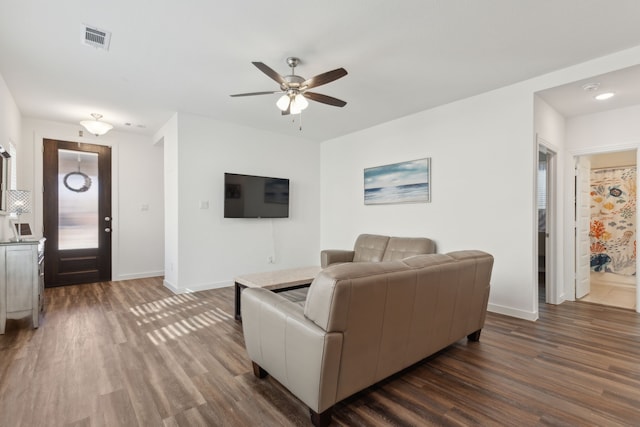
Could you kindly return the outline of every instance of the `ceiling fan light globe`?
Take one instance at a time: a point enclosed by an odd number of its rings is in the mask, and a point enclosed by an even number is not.
[[[280,110],[285,111],[289,108],[289,103],[290,105],[291,100],[288,95],[285,94],[280,97],[276,103],[277,106]]]
[[[291,102],[290,110],[290,114],[294,115],[296,114],[300,114],[302,110],[294,101]]]
[[[299,94],[295,96],[295,103],[299,110],[303,110],[307,108],[309,104],[307,100],[302,94]]]

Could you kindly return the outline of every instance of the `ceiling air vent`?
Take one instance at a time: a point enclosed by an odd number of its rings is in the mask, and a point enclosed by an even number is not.
[[[82,40],[83,44],[97,48],[108,50],[111,36],[111,32],[94,27],[89,25],[83,24],[82,29]]]

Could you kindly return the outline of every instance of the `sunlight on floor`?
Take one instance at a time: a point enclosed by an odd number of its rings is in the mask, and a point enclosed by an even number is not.
[[[216,307],[211,306],[210,302],[200,299],[193,294],[185,293],[150,302],[130,308],[129,310],[136,318],[136,324],[141,327],[146,324],[156,324],[157,328],[150,331],[145,334],[154,345],[165,343],[169,340],[174,340],[199,329],[209,327],[219,322],[233,319],[232,315]],[[195,313],[187,318],[173,322],[173,318],[179,315],[184,316],[186,311]]]

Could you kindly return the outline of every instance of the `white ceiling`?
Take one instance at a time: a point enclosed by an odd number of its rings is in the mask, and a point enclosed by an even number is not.
[[[566,117],[595,113],[606,110],[626,107],[640,104],[640,64],[609,73],[570,83],[538,92],[537,94],[556,109],[559,113]],[[615,97],[602,101],[595,100],[595,95],[607,92],[613,92]],[[597,86],[596,90],[589,90],[584,87]]]
[[[311,140],[322,141],[621,50],[640,45],[640,2],[636,0],[447,0],[422,0],[395,2],[387,0],[264,1],[258,0],[123,1],[66,0],[59,2],[42,0],[0,1],[0,71],[24,116],[76,123],[96,112],[120,129],[152,134],[178,110],[283,134],[298,135]],[[282,74],[288,74],[285,58],[296,55],[303,60],[296,72],[306,78],[342,66],[350,75],[313,90],[348,101],[343,109],[313,102],[303,114],[303,131],[274,106],[278,95],[231,98],[232,93],[277,90],[277,85],[250,63],[259,60]],[[111,47],[107,53],[81,44],[82,23],[112,31]]]

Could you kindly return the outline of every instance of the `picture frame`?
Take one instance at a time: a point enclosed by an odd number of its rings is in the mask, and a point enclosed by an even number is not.
[[[367,168],[364,169],[364,205],[415,203],[431,203],[431,157],[402,162]]]
[[[11,221],[13,226],[11,227],[14,235],[15,241],[26,240],[34,237],[29,223],[22,222],[18,223],[17,221]]]

